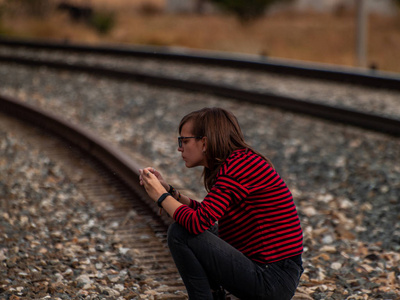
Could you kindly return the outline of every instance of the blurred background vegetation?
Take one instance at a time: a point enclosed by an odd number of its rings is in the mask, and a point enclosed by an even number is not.
[[[340,0],[328,9],[316,9],[317,3],[320,7],[325,0],[314,1],[314,9],[298,9],[295,3],[311,1],[304,0],[121,0],[0,0],[0,35],[10,37],[50,39],[93,44],[102,43],[190,47],[190,48],[253,54],[279,58],[352,66],[358,65],[355,55],[356,31],[356,2],[365,0]],[[367,45],[367,67],[373,67],[386,71],[400,72],[400,0],[384,0],[393,4],[386,12],[377,11],[373,8],[368,10]]]

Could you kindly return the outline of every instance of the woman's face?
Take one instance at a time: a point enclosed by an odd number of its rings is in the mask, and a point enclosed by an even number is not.
[[[182,147],[178,147],[178,151],[182,153],[182,158],[185,162],[186,167],[190,168],[198,166],[207,166],[206,158],[205,154],[206,148],[206,136],[201,139],[191,138],[186,138],[182,139]],[[181,131],[181,137],[194,137],[193,130],[192,131],[193,126],[192,121],[188,121],[182,126]]]

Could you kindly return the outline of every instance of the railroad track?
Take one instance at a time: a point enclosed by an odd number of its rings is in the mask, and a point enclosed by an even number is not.
[[[35,41],[27,40],[9,39],[4,37],[0,39],[0,45],[18,48],[22,47],[39,50],[52,50],[71,51],[81,53],[102,54],[135,58],[149,58],[164,61],[178,61],[193,64],[203,64],[213,66],[220,66],[241,69],[246,69],[255,70],[263,72],[274,73],[304,77],[330,80],[345,83],[350,83],[387,89],[400,90],[400,76],[393,73],[386,73],[373,70],[359,70],[347,68],[333,67],[304,64],[297,62],[288,63],[283,61],[271,59],[263,56],[259,57],[212,52],[187,50],[181,48],[140,46],[133,47],[91,46],[83,44],[72,44],[68,43],[36,40]]]
[[[36,151],[42,151],[40,147],[46,151],[54,161],[66,161],[63,166],[70,178],[74,178],[78,172],[80,178],[73,183],[85,196],[86,204],[100,210],[102,221],[109,224],[115,224],[113,234],[115,244],[119,244],[118,248],[129,250],[129,255],[115,263],[114,275],[121,271],[117,266],[123,264],[126,269],[128,265],[135,265],[135,277],[126,281],[123,295],[136,299],[187,299],[185,288],[176,269],[166,245],[166,230],[172,220],[164,215],[159,217],[157,208],[148,197],[139,184],[138,166],[117,149],[106,143],[87,131],[52,114],[7,97],[0,97],[1,102],[0,109],[2,114],[1,118],[12,116],[19,120],[43,129],[45,134],[35,132],[31,126],[23,128],[29,136],[34,135],[35,142],[40,145]],[[43,274],[30,278],[31,272],[19,265],[20,276],[13,277],[11,272],[12,266],[7,262],[9,277],[14,280],[6,283],[0,280],[0,295],[9,296],[21,296],[30,297],[42,295],[35,284],[42,281],[49,285],[48,295],[58,296],[63,291],[67,294],[74,294],[74,287],[50,287],[56,280]],[[93,289],[87,287],[87,292],[91,295],[112,295],[107,289],[114,284],[110,282],[105,287],[99,284],[93,285]],[[2,240],[1,246],[11,249],[13,244],[8,245],[6,241]],[[93,257],[93,252],[89,251],[85,257]],[[21,199],[9,205],[18,206]],[[36,257],[38,253],[30,254]],[[67,231],[62,234],[67,236]]]
[[[155,162],[157,168],[169,170],[169,177],[182,171],[171,154],[175,149],[169,147],[176,135],[173,131],[182,112],[203,105],[220,105],[232,108],[243,121],[245,132],[251,132],[253,145],[278,159],[277,165],[287,174],[295,174],[288,179],[295,187],[296,196],[306,234],[305,244],[308,249],[305,254],[306,272],[304,276],[303,288],[318,299],[324,298],[334,291],[336,295],[358,294],[360,290],[373,290],[376,295],[385,295],[384,299],[396,299],[388,291],[398,291],[394,283],[384,291],[377,291],[374,282],[381,282],[370,273],[368,284],[359,278],[360,271],[347,271],[347,266],[357,266],[364,261],[365,256],[354,254],[363,241],[373,246],[367,250],[371,256],[382,260],[378,251],[384,241],[384,252],[393,248],[397,237],[396,210],[398,183],[398,140],[386,135],[382,135],[352,127],[319,120],[264,107],[259,104],[252,105],[230,100],[239,99],[233,95],[230,99],[199,95],[167,88],[155,88],[151,85],[137,85],[125,80],[108,80],[113,77],[88,76],[84,73],[58,72],[48,68],[27,68],[15,65],[17,71],[9,71],[14,65],[7,65],[2,74],[9,72],[16,78],[16,89],[9,80],[4,89],[18,95],[20,90],[25,102],[35,103],[39,108],[44,106],[63,113],[75,121],[86,125],[99,134],[106,129],[109,133],[108,139],[133,153],[137,148]],[[327,254],[320,260],[320,250],[331,237],[347,233],[346,225],[353,224],[346,216],[356,216],[357,228],[352,233],[358,237],[354,242],[345,239],[345,243],[334,242],[337,252],[330,250],[327,261]],[[195,179],[182,178],[181,185],[192,188],[197,184]],[[389,263],[387,270],[375,269],[378,278],[394,270]],[[68,81],[75,82],[77,93],[69,93]],[[135,116],[142,117],[135,126],[136,133],[130,131]],[[31,81],[25,78],[34,78],[41,90],[30,87]],[[338,262],[344,267],[339,270],[332,268],[332,262]],[[126,133],[126,138],[118,139],[113,138],[122,132]],[[130,142],[134,137],[139,137],[140,146]],[[86,90],[99,90],[99,93],[85,94]],[[57,78],[53,81],[46,81],[52,74]],[[249,121],[248,113],[254,114],[253,122]],[[339,207],[342,214],[331,214]],[[326,270],[327,281],[323,280],[325,274],[319,270]],[[365,253],[367,245],[358,252]],[[151,147],[146,143],[147,139],[151,139]],[[30,96],[30,92],[37,92],[36,96]],[[387,257],[397,257],[389,252]],[[348,280],[353,281],[351,286],[347,285]],[[118,93],[122,90],[128,96]],[[313,212],[312,207],[316,208],[318,213]],[[346,228],[340,228],[344,221]],[[107,110],[107,114],[98,113]],[[105,128],[99,125],[107,123]],[[285,165],[281,158],[289,163]],[[338,281],[337,273],[341,273]],[[92,115],[91,110],[97,111]]]
[[[76,72],[83,72],[107,77],[187,90],[212,94],[242,101],[276,107],[287,110],[316,117],[398,136],[400,135],[400,121],[399,116],[393,117],[366,112],[358,109],[324,104],[302,98],[261,91],[255,91],[217,83],[207,82],[203,80],[187,79],[180,79],[175,76],[162,76],[130,69],[111,67],[106,65],[67,61],[58,59],[48,59],[31,56],[0,54],[0,61],[21,64],[29,66],[45,66],[51,68]],[[192,64],[205,64],[235,68],[243,68],[294,75],[302,77],[310,77],[378,87],[395,90],[400,87],[400,78],[393,76],[378,76],[367,73],[354,73],[339,71],[306,68],[292,67],[262,62],[246,61],[228,58],[211,57],[172,53],[165,51],[137,50],[69,45],[46,42],[38,43],[34,42],[6,40],[2,39],[0,44],[12,47],[24,47],[30,49],[60,50],[96,54],[102,54],[140,58],[144,57],[159,60],[167,60],[182,61]]]

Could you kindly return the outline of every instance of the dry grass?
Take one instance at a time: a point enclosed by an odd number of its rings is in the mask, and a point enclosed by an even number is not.
[[[125,9],[116,13],[117,19],[116,25],[108,35],[101,36],[84,24],[74,24],[63,14],[54,14],[46,19],[7,17],[3,20],[3,30],[12,35],[46,38],[67,39],[77,42],[84,42],[95,43],[100,42],[176,46],[222,51],[257,54],[265,54],[272,57],[318,62],[351,66],[355,66],[355,21],[354,14],[348,13],[340,15],[306,13],[308,14],[283,13],[271,15],[246,26],[241,25],[232,16],[198,15],[139,14],[131,10]],[[380,70],[400,72],[400,17],[369,16],[368,63],[377,65]]]

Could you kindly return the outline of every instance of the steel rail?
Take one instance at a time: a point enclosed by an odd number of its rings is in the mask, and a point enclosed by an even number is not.
[[[17,99],[0,95],[0,111],[21,120],[26,121],[51,133],[65,140],[93,158],[103,166],[114,173],[117,178],[126,184],[126,185],[137,197],[143,204],[142,209],[144,209],[151,215],[155,216],[155,220],[160,220],[160,224],[166,230],[173,220],[165,215],[158,216],[158,208],[152,200],[147,195],[139,183],[139,165],[116,147],[111,145],[89,131],[58,116],[42,109],[33,106],[27,103],[22,102]]]
[[[23,47],[35,49],[60,50],[96,54],[116,55],[134,57],[176,61],[190,63],[203,64],[235,68],[242,68],[285,75],[289,75],[347,83],[385,89],[400,90],[400,74],[373,70],[367,70],[354,68],[336,67],[313,63],[290,62],[261,56],[232,54],[218,52],[191,50],[181,48],[161,47],[139,46],[105,46],[107,45],[95,46],[65,42],[59,42],[44,40],[29,40],[13,39],[2,37],[0,39],[0,45],[12,47]]]
[[[151,75],[137,72],[123,71],[100,67],[75,64],[70,64],[58,61],[50,61],[34,59],[29,59],[16,56],[12,56],[0,55],[0,61],[21,64],[31,66],[43,66],[76,72],[82,72],[114,78],[133,81],[165,87],[182,89],[206,93],[252,103],[275,107],[319,118],[363,128],[379,132],[396,136],[400,136],[400,120],[380,116],[352,110],[315,103],[302,99],[284,96],[268,93],[262,93],[242,90],[230,87],[215,85],[203,82],[182,80],[165,77]]]

